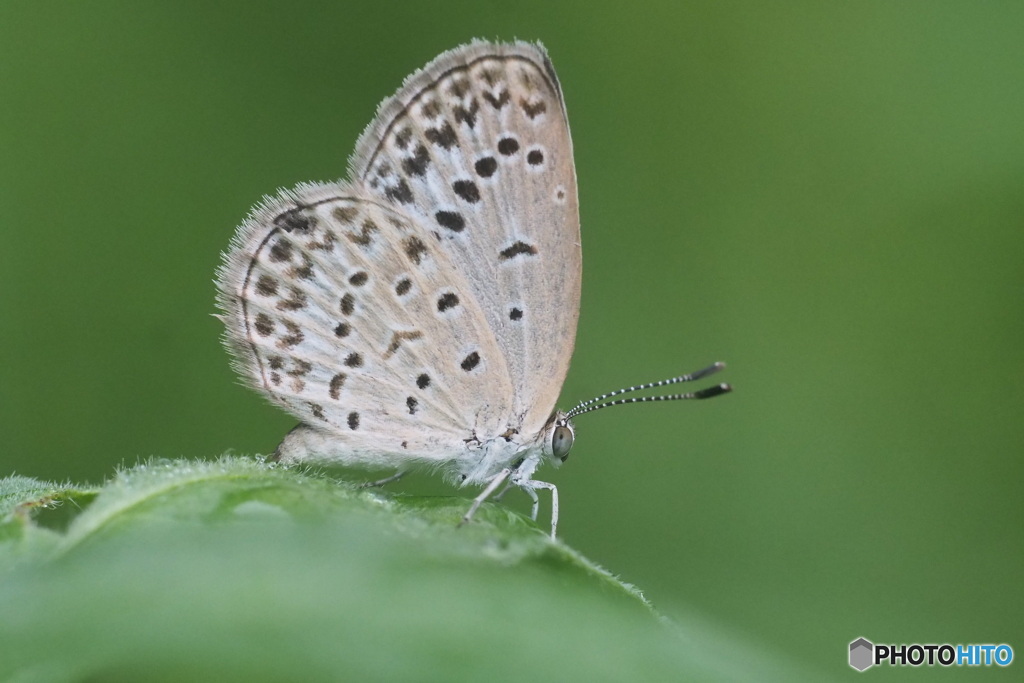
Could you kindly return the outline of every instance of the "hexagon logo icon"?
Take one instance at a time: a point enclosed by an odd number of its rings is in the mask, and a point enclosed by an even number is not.
[[[862,636],[849,644],[849,665],[859,671],[863,671],[873,665],[873,644]]]

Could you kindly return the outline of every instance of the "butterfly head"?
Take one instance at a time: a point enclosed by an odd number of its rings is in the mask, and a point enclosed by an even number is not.
[[[552,416],[544,435],[543,446],[544,455],[556,467],[567,460],[570,451],[574,442],[575,428],[563,412],[556,412]]]

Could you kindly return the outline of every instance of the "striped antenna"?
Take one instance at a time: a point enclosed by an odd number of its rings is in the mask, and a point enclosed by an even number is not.
[[[635,386],[611,392],[580,403],[569,411],[565,416],[565,421],[576,416],[611,406],[652,401],[668,401],[688,399],[703,399],[715,397],[731,391],[730,385],[723,383],[693,392],[679,394],[625,398],[609,401],[605,400],[616,396],[642,390],[698,380],[713,374],[725,368],[725,363],[717,362],[712,365],[696,372],[664,380]]]

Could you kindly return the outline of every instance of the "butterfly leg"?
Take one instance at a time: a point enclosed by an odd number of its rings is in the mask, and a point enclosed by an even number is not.
[[[536,521],[539,509],[539,499],[538,495],[534,489],[521,484],[522,490],[532,499],[531,517],[532,521]]]
[[[470,521],[472,517],[480,506],[505,480],[512,472],[512,469],[506,467],[497,474],[492,479],[485,488],[474,500],[469,509],[463,517],[458,526],[461,526]]]
[[[505,483],[504,487],[492,498],[492,502],[499,502],[513,485],[513,482],[510,480]]]
[[[399,480],[407,474],[409,470],[398,470],[395,474],[375,481],[361,483],[359,488],[372,488],[381,487],[385,485]]]
[[[555,540],[559,511],[559,503],[557,487],[552,483],[535,480],[527,480],[519,482],[515,482],[526,491],[534,501],[532,518],[536,520],[538,505],[538,498],[535,489],[545,489],[551,491],[552,501],[551,532],[551,538]]]

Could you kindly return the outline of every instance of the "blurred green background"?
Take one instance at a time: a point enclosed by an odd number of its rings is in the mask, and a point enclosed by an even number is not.
[[[846,664],[847,643],[860,635],[876,642],[1009,643],[1024,657],[1022,550],[1024,418],[1024,3],[764,3],[436,2],[427,3],[4,2],[0,7],[0,338],[0,473],[99,482],[117,466],[149,455],[211,458],[225,451],[269,452],[294,421],[237,384],[219,340],[211,279],[234,228],[261,195],[301,181],[335,179],[379,101],[436,54],[474,37],[543,40],[562,79],[574,136],[584,237],[584,293],[576,353],[562,406],[623,385],[658,379],[724,359],[736,393],[710,402],[622,408],[580,418],[573,458],[559,471],[542,473],[561,487],[563,540],[636,585],[668,615],[699,615],[763,649],[837,677],[856,675]],[[422,477],[411,489],[449,491]],[[1020,675],[1019,662],[986,678]]]

